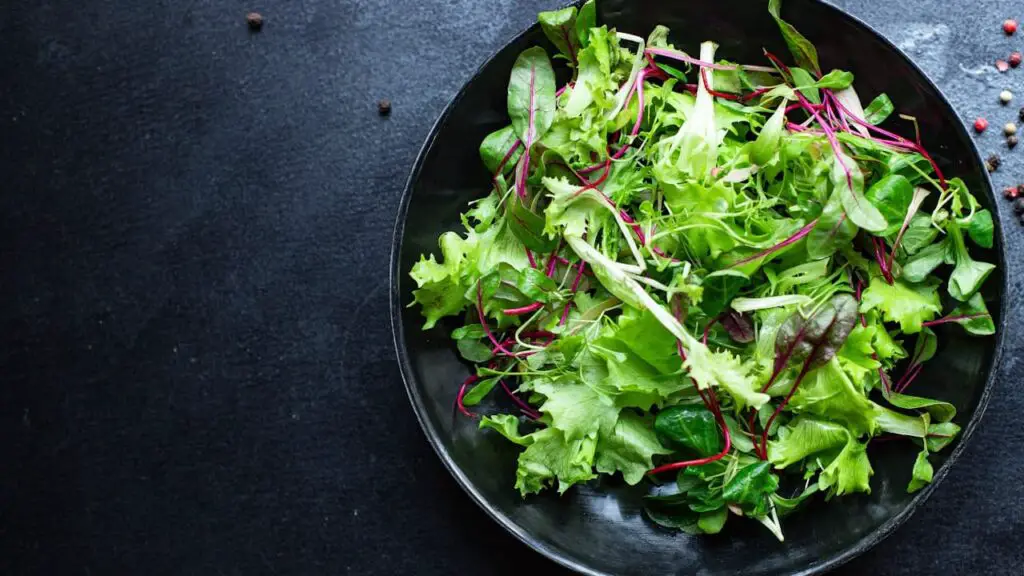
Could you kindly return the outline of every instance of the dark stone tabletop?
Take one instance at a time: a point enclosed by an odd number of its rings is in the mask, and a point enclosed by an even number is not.
[[[487,56],[556,2],[456,0],[263,0],[258,4],[201,0],[6,1],[0,9],[0,473],[0,574],[523,574],[556,572],[556,567],[502,531],[462,492],[433,453],[411,412],[395,361],[388,315],[387,272],[392,228],[404,183],[422,141],[447,101]],[[929,502],[884,543],[840,571],[844,574],[1021,574],[1024,563],[1024,395],[1018,387],[1021,323],[1013,322],[1001,374],[984,421],[963,456]],[[998,30],[1003,17],[1024,15],[1016,0],[844,0],[835,3],[872,24],[916,59],[953,102],[965,121],[986,114],[994,126],[980,141],[985,154],[1000,151],[1005,161],[994,177],[997,188],[1024,180],[1024,147],[1007,154],[998,130],[1024,103],[1024,69],[1001,75],[991,70],[994,59],[1024,46],[1024,32],[1009,40]],[[1011,251],[1022,247],[1022,235],[1007,203],[998,203]],[[1010,259],[1011,311],[1019,319],[1021,261]],[[263,32],[251,35],[244,23],[250,9],[265,15]],[[1010,108],[996,102],[1001,88],[1020,89]],[[391,117],[378,117],[376,102],[383,97],[394,102]]]

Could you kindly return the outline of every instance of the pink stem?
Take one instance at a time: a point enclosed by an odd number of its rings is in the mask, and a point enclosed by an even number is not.
[[[724,65],[703,61],[692,57],[682,52],[660,48],[648,48],[645,53],[653,55],[663,56],[668,58],[686,62],[693,65],[719,70],[728,71],[738,70],[755,71],[771,73],[776,73],[777,71],[771,67],[751,65]]]
[[[499,164],[495,173],[495,177],[503,172],[504,168],[508,162],[514,154],[519,148],[522,144],[522,141],[517,138],[513,145],[507,152]]]
[[[549,277],[553,277],[555,270],[557,262],[556,258],[561,247],[561,240],[549,257],[546,266],[546,275]]]
[[[577,61],[576,54],[572,43],[568,33],[566,25],[562,25],[560,29],[564,40],[570,53],[570,58],[574,65]]]
[[[468,377],[461,385],[456,400],[456,404],[459,411],[464,415],[470,418],[477,418],[478,415],[468,410],[463,403],[463,399],[467,391],[468,387],[478,381],[479,377],[475,374]]]
[[[579,266],[571,287],[571,294],[575,294],[577,291],[583,276],[584,271],[586,264],[585,262],[581,262]],[[559,324],[561,326],[566,323],[570,309],[571,301],[565,303]]]
[[[513,356],[513,354],[502,346],[495,337],[491,331],[486,320],[483,309],[482,294],[482,286],[478,281],[477,296],[477,300],[478,318],[488,338],[494,346],[495,350],[499,351],[508,356]]]
[[[534,303],[526,306],[515,308],[504,309],[503,312],[505,315],[512,316],[521,315],[531,313],[543,308],[543,303],[539,302]]]
[[[922,323],[922,327],[929,327],[949,323],[958,322],[964,320],[969,320],[978,318],[989,317],[989,313],[979,313],[977,314],[955,316],[949,316],[934,320]]]
[[[517,195],[522,199],[526,199],[526,187],[527,173],[529,169],[529,164],[531,159],[530,154],[530,149],[526,148],[523,153],[516,168],[515,180],[515,184]]]
[[[503,380],[498,380],[501,386],[512,401],[529,417],[535,420],[540,418],[541,414],[528,404],[521,399],[507,386]]]
[[[795,243],[809,234],[817,223],[819,219],[814,219],[798,231],[792,236],[782,242],[763,251],[738,261],[727,267],[730,268],[742,265],[769,255],[780,250],[785,247]]]
[[[911,370],[910,369],[903,379],[902,383],[898,384],[896,389],[897,393],[902,394],[905,389],[913,382],[923,369],[923,364],[919,364]]]
[[[859,118],[853,114],[840,102],[836,100],[835,104],[843,114],[855,123],[864,127],[870,131],[874,131],[903,144],[907,147],[919,153],[930,163],[938,178],[942,188],[946,189],[948,185],[943,173],[935,161],[925,148],[918,143],[914,143],[903,137],[873,125]]]
[[[535,269],[537,268],[537,265],[534,257],[530,249],[524,247],[530,266]]]

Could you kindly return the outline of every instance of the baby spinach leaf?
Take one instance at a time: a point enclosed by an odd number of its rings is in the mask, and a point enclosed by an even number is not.
[[[455,340],[461,356],[468,361],[476,363],[484,362],[491,359],[492,353],[490,346],[486,345],[481,341],[486,335],[481,324],[470,324],[456,329],[452,332],[451,337]]]
[[[471,339],[461,339],[456,342],[460,355],[465,359],[470,362],[478,363],[485,362],[491,359],[493,355],[490,346],[486,345],[479,340]]]
[[[894,106],[890,98],[884,92],[871,101],[864,111],[865,115],[864,119],[870,124],[877,125],[885,121],[894,111]]]
[[[901,246],[908,254],[912,255],[933,243],[938,236],[939,231],[936,227],[932,225],[931,217],[927,215],[917,214],[912,219],[902,239]]]
[[[851,72],[840,70],[833,70],[813,83],[815,87],[823,89],[842,90],[850,87],[854,80],[854,76]]]
[[[914,194],[914,189],[909,180],[899,175],[889,175],[876,182],[867,191],[866,196],[871,203],[877,208],[888,223],[888,226],[878,235],[883,236],[890,236],[899,231]]]
[[[539,269],[531,268],[526,268],[518,274],[516,281],[516,287],[524,296],[533,301],[546,303],[555,299],[558,288],[554,280]]]
[[[982,209],[975,212],[972,218],[966,223],[966,230],[970,238],[979,246],[986,248],[992,248],[993,244],[993,235],[994,227],[992,215],[987,209]]]
[[[948,292],[954,298],[961,301],[966,301],[981,288],[981,286],[995,268],[994,264],[976,261],[968,253],[961,230],[955,219],[951,218],[948,222],[946,228],[953,245],[956,263],[948,283]]]
[[[844,153],[837,151],[830,174],[831,182],[840,195],[840,200],[847,215],[857,226],[870,232],[879,233],[887,229],[888,223],[884,215],[870,202],[864,196],[864,175],[856,163]]]
[[[847,216],[842,207],[840,199],[840,194],[837,190],[830,197],[817,223],[808,236],[806,245],[809,256],[814,259],[820,259],[829,257],[841,247],[848,246],[856,235],[858,228]]]
[[[702,405],[677,405],[662,410],[655,419],[654,428],[667,442],[678,447],[686,448],[703,457],[712,456],[720,451],[722,439],[715,417],[712,412]]]
[[[771,464],[765,460],[741,468],[737,473],[723,488],[722,497],[726,502],[744,505],[757,505],[767,496],[775,492],[778,486],[778,477],[771,473]]]
[[[926,280],[945,261],[949,247],[948,243],[944,240],[928,246],[915,254],[903,265],[902,270],[901,278],[912,283],[917,283]]]
[[[644,511],[647,517],[656,524],[665,528],[681,530],[689,534],[699,534],[701,530],[698,525],[699,515],[688,508],[666,510],[651,506],[645,506]]]
[[[715,510],[708,512],[701,513],[698,522],[698,526],[704,534],[718,534],[724,526],[728,518],[728,508],[724,505]]]
[[[930,484],[933,478],[933,468],[931,464],[928,460],[928,450],[926,446],[921,452],[919,452],[912,470],[912,477],[907,488],[907,493],[913,493]]]
[[[480,403],[493,389],[497,384],[499,379],[495,377],[478,381],[471,390],[464,395],[462,403],[466,406],[474,406]],[[479,360],[478,362],[482,362],[486,360]]]
[[[969,333],[976,336],[987,336],[995,333],[995,324],[980,293],[976,293],[966,302],[961,304],[950,313],[949,317],[959,324]]]
[[[503,175],[512,171],[522,153],[522,147],[516,145],[519,141],[513,127],[509,125],[490,134],[481,143],[479,151],[481,158],[489,172],[494,175],[501,165]]]

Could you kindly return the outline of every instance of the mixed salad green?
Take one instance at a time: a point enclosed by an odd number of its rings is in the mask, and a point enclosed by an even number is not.
[[[818,491],[827,498],[872,490],[868,442],[880,436],[905,436],[920,447],[907,491],[916,492],[933,478],[928,454],[944,449],[959,432],[952,404],[906,393],[936,350],[936,325],[953,324],[977,337],[994,334],[994,325],[979,290],[995,266],[972,258],[969,245],[992,248],[993,220],[958,178],[947,178],[920,142],[879,127],[895,110],[884,93],[862,106],[849,71],[822,69],[814,46],[780,16],[780,0],[768,2],[796,65],[767,52],[765,65],[742,65],[716,58],[716,44],[704,42],[695,57],[669,42],[669,30],[659,26],[647,39],[597,25],[593,1],[540,16],[540,24],[573,80],[558,89],[552,60],[541,46],[524,50],[513,67],[508,89],[509,125],[487,136],[479,147],[482,161],[493,176],[491,189],[462,215],[465,232],[440,236],[441,260],[425,256],[411,270],[427,330],[449,315],[463,319],[450,336],[475,371],[457,391],[460,412],[522,447],[514,484],[524,496],[555,486],[559,492],[603,474],[620,476],[629,485],[652,480],[645,512],[657,524],[694,533],[717,533],[731,513],[756,519],[782,540],[779,519]],[[493,394],[507,398],[518,412],[480,415],[470,410]]]

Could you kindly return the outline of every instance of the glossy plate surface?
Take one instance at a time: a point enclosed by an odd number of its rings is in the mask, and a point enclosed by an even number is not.
[[[413,170],[399,212],[392,257],[392,312],[397,352],[412,405],[432,445],[458,481],[487,512],[517,537],[561,564],[587,574],[734,574],[815,573],[839,564],[879,542],[924,501],[949,470],[982,415],[998,360],[1005,320],[1003,275],[998,271],[986,282],[984,295],[999,330],[995,338],[970,338],[956,325],[940,326],[940,350],[914,385],[917,392],[954,403],[963,433],[953,446],[932,458],[936,468],[934,484],[912,496],[905,493],[917,448],[908,442],[877,443],[870,450],[874,472],[871,494],[819,501],[783,521],[787,542],[781,544],[755,522],[733,520],[722,536],[693,537],[662,530],[641,517],[642,486],[632,488],[612,479],[574,488],[561,498],[549,493],[523,501],[513,486],[517,447],[493,433],[480,433],[473,421],[455,415],[453,404],[459,385],[469,372],[447,334],[458,324],[448,321],[424,333],[419,308],[407,308],[415,285],[407,274],[421,253],[437,252],[437,237],[447,230],[461,230],[459,215],[469,201],[486,194],[490,179],[478,157],[478,146],[485,135],[508,124],[506,92],[510,70],[517,55],[531,45],[548,45],[536,24],[514,39],[489,60],[457,94],[431,132]],[[783,15],[816,44],[823,69],[841,68],[855,73],[856,87],[865,103],[883,91],[893,99],[897,112],[917,117],[925,143],[948,176],[960,176],[984,205],[994,206],[993,191],[973,141],[947,101],[917,67],[885,39],[854,18],[816,0],[786,0]],[[695,54],[700,40],[710,39],[720,43],[718,57],[741,62],[763,62],[762,47],[790,58],[764,2],[717,0],[600,0],[598,22],[645,37],[658,23],[670,26],[674,44]],[[1004,269],[1004,240],[996,219],[995,248],[982,257]],[[914,137],[910,123],[888,122],[905,135]]]

